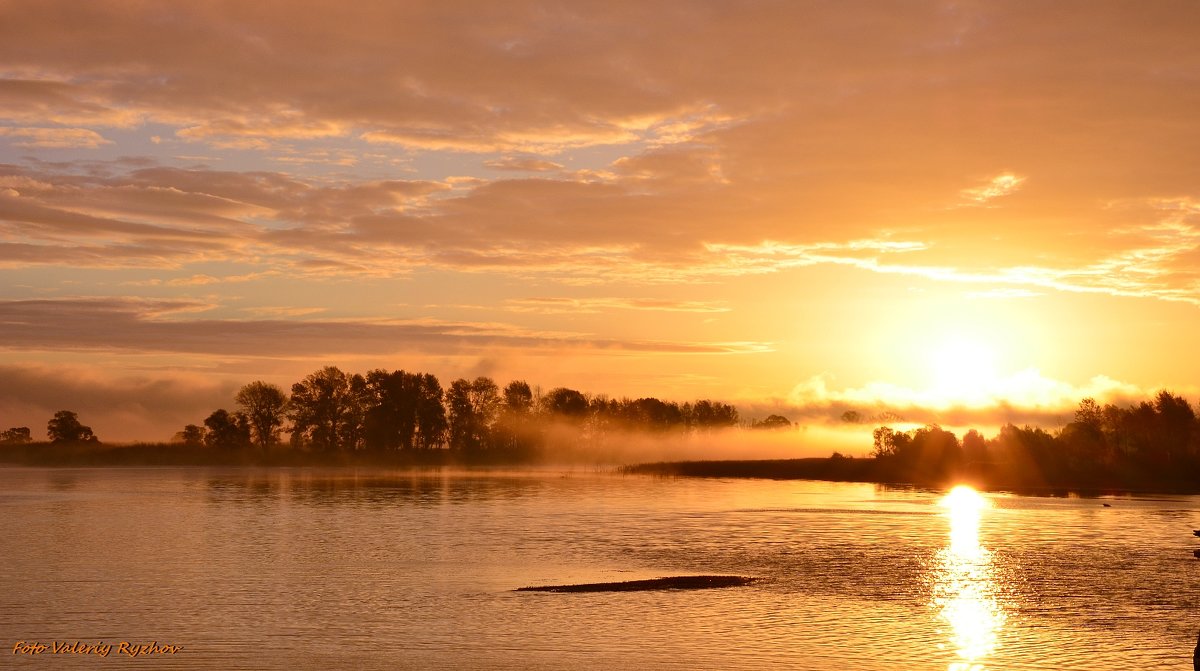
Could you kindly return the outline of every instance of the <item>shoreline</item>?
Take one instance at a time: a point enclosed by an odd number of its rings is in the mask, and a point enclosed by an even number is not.
[[[35,443],[15,446],[0,446],[0,466],[59,468],[95,467],[102,468],[152,467],[339,468],[409,469],[413,470],[545,468],[572,467],[604,470],[623,475],[640,475],[656,477],[797,480],[858,483],[943,490],[957,484],[967,484],[981,491],[1047,496],[1174,495],[1200,494],[1200,485],[1186,478],[1164,481],[1132,474],[1116,479],[1085,478],[1050,481],[1031,473],[1019,478],[978,469],[940,474],[936,477],[915,478],[881,459],[834,456],[786,459],[665,461],[630,464],[558,463],[544,455],[502,452],[463,453],[444,449],[400,451],[315,452],[284,447],[224,450],[157,443],[124,445]]]
[[[872,458],[836,457],[762,460],[708,460],[647,463],[625,466],[620,469],[622,473],[660,477],[801,480],[873,484],[886,486],[944,490],[958,484],[965,484],[986,492],[1059,497],[1073,495],[1092,497],[1120,495],[1200,495],[1200,484],[1192,482],[1155,482],[1148,479],[1104,480],[1088,479],[1050,481],[1034,476],[1020,480],[977,471],[950,473],[940,477],[924,479],[905,477],[886,462]]]

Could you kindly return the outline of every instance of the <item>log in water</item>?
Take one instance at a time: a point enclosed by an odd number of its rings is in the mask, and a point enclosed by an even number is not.
[[[618,592],[664,590],[694,590],[745,586],[754,582],[755,578],[740,576],[708,575],[698,575],[694,576],[676,576],[642,580],[566,585],[536,586],[519,588],[515,591],[568,592]]]

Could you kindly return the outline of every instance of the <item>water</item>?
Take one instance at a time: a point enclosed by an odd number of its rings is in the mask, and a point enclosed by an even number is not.
[[[383,475],[359,470],[117,469],[3,469],[0,479],[0,668],[373,669],[930,669],[964,671],[995,669],[1188,669],[1199,621],[1193,528],[1200,528],[1200,497],[1050,498],[969,494],[943,506],[944,493],[801,481],[661,479],[588,473]],[[695,573],[749,575],[763,579],[751,587],[683,592],[564,594],[511,591],[526,585],[626,580]],[[10,654],[18,642],[114,644],[107,658],[75,653]],[[183,645],[181,651],[134,658],[116,649],[119,643]]]

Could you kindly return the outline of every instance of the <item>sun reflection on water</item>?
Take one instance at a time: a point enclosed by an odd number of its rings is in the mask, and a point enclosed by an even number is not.
[[[996,648],[997,637],[1006,617],[998,600],[990,552],[979,543],[979,524],[984,510],[990,507],[990,502],[970,487],[957,486],[941,500],[950,524],[949,545],[940,552],[938,572],[933,592],[933,605],[950,628],[950,641],[960,660],[948,665],[948,671],[985,671],[983,662]]]

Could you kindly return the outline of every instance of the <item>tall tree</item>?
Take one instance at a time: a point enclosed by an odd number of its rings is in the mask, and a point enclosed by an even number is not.
[[[488,447],[491,440],[491,431],[501,404],[499,388],[491,378],[479,377],[472,381],[461,379],[455,380],[446,395],[446,401],[449,412],[449,440],[452,448],[468,451],[476,451]]]
[[[445,408],[442,404],[443,392],[439,382],[434,375],[397,371],[389,373],[384,369],[369,371],[365,378],[364,444],[371,449],[428,449],[441,446],[446,428]]]
[[[443,447],[448,429],[448,420],[445,406],[443,402],[445,394],[438,378],[431,374],[422,374],[420,381],[416,412],[417,422],[417,432],[414,444],[419,449],[431,449]]]
[[[279,434],[284,422],[288,399],[284,391],[275,385],[260,381],[256,381],[243,386],[234,398],[248,419],[253,441],[259,448],[266,448],[279,443]]]
[[[62,410],[55,413],[52,419],[47,422],[47,434],[50,440],[55,443],[94,442],[99,442],[91,428],[80,423],[76,412],[66,410]]]
[[[589,406],[586,396],[577,390],[559,387],[551,390],[541,400],[542,408],[545,412],[559,418],[580,421],[586,416]]]
[[[307,445],[317,450],[328,451],[341,448],[354,449],[358,447],[362,437],[362,424],[367,392],[365,379],[359,375],[348,375],[336,367],[328,366],[307,376],[303,381],[293,384],[288,415],[292,422],[292,442],[296,445]]]
[[[528,455],[538,442],[538,433],[533,421],[534,396],[529,384],[522,380],[513,380],[504,389],[499,414],[493,430],[493,440],[496,447],[515,453]]]
[[[529,414],[533,408],[534,398],[530,385],[525,380],[513,380],[505,387],[503,393],[503,412],[510,415],[517,416]]]

